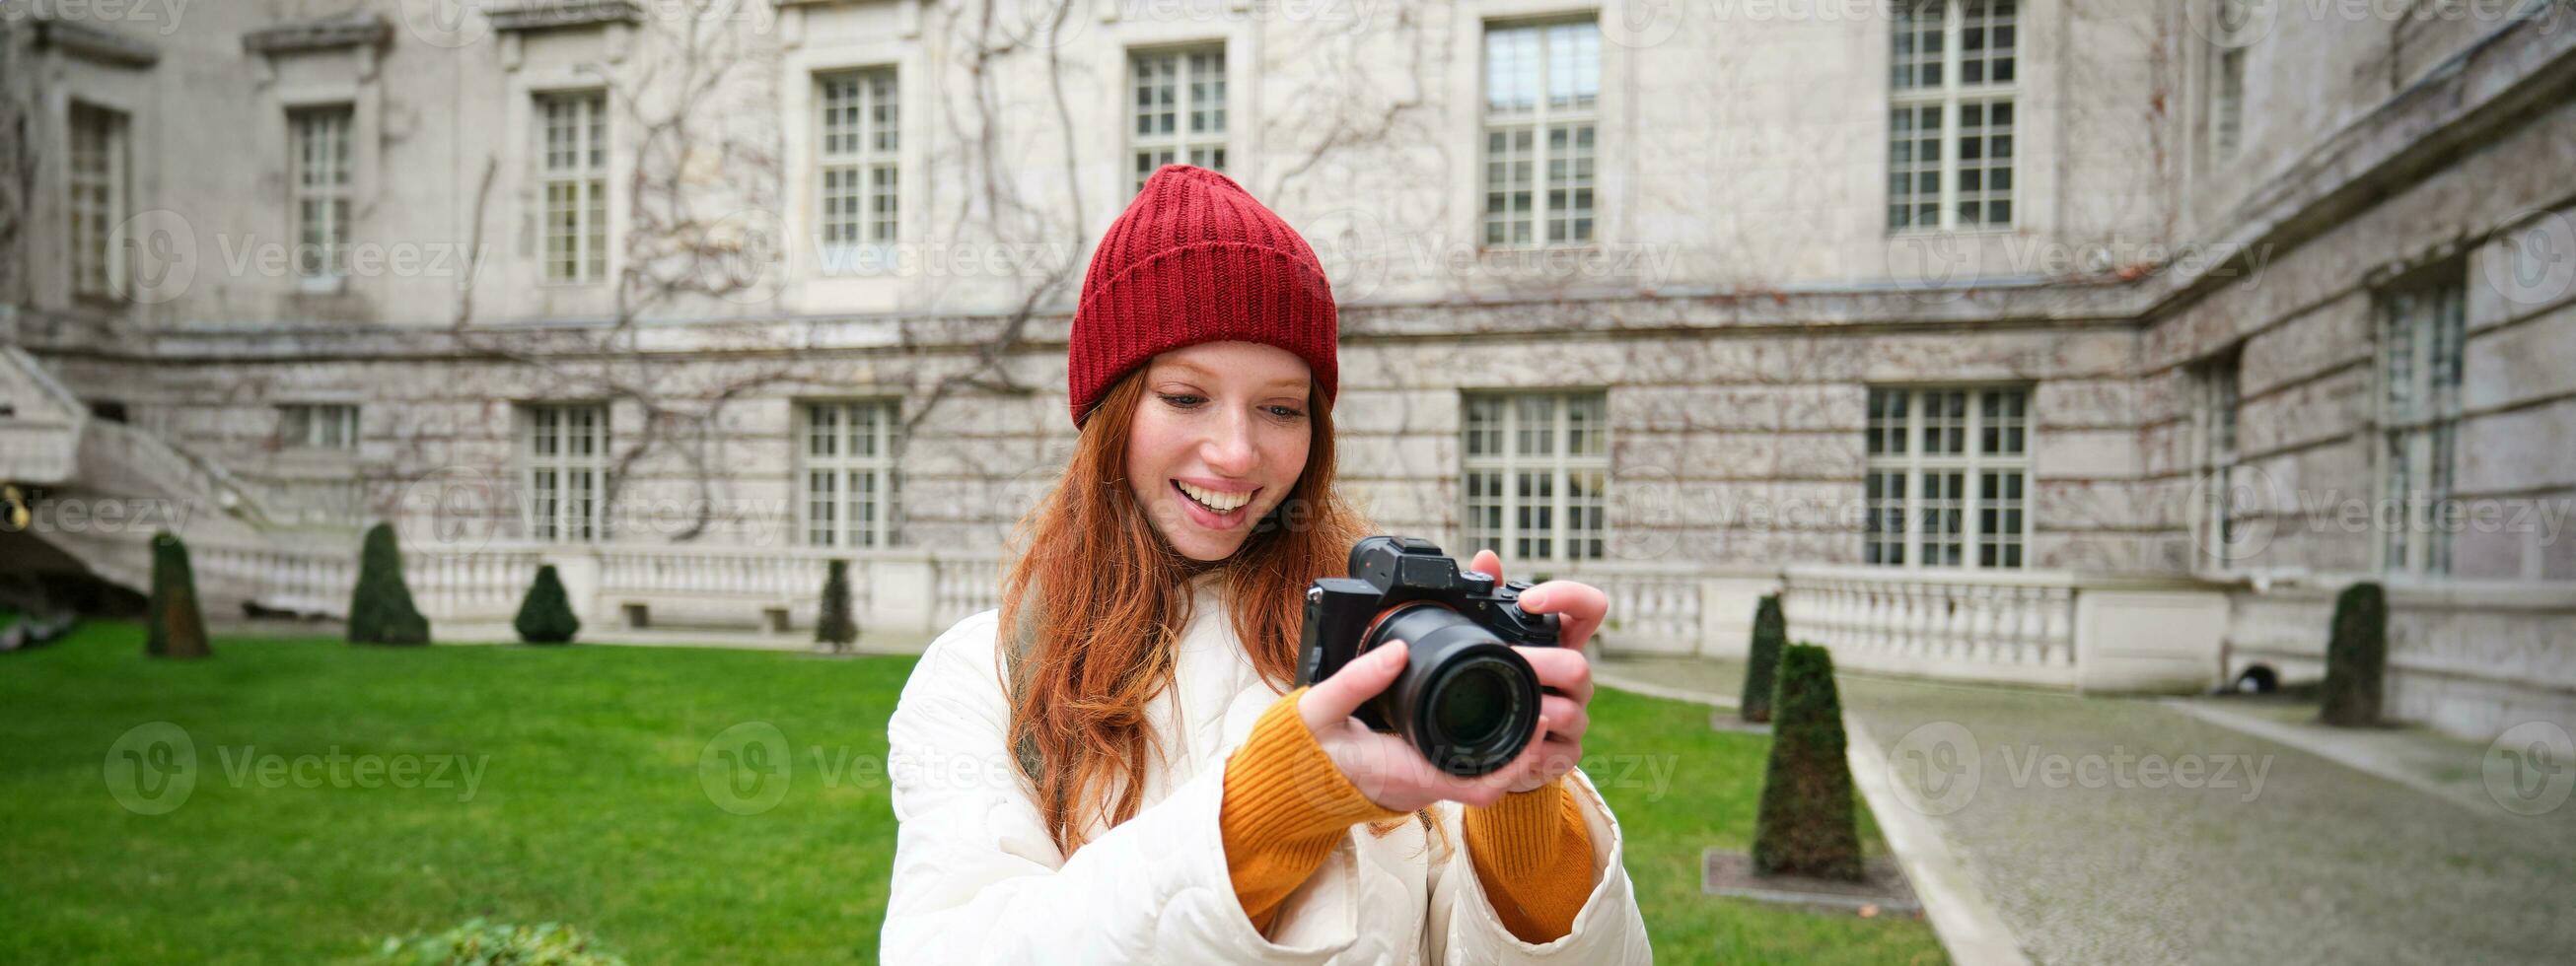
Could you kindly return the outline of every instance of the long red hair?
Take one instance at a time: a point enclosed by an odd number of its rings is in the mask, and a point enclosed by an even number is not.
[[[1305,468],[1286,498],[1228,559],[1199,563],[1179,554],[1152,528],[1126,477],[1132,415],[1145,396],[1142,367],[1113,385],[1087,420],[1059,482],[1017,526],[1022,553],[1004,580],[999,632],[1008,656],[1013,641],[1027,642],[1014,667],[1004,669],[1013,691],[1006,741],[1016,751],[1055,843],[1069,857],[1086,842],[1080,829],[1095,815],[1111,827],[1135,816],[1159,738],[1149,727],[1145,706],[1173,680],[1175,647],[1191,615],[1187,583],[1194,575],[1218,569],[1234,630],[1258,672],[1285,692],[1293,681],[1305,586],[1318,577],[1345,575],[1350,546],[1369,532],[1369,523],[1334,492],[1335,448],[1330,411],[1318,390],[1309,393],[1311,443]]]

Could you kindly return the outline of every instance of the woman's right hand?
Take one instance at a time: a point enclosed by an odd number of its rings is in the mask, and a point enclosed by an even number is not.
[[[1327,679],[1310,685],[1298,704],[1299,714],[1321,748],[1357,789],[1381,808],[1393,811],[1417,811],[1441,799],[1482,807],[1499,803],[1512,781],[1535,766],[1550,722],[1542,715],[1526,748],[1515,760],[1486,775],[1470,778],[1448,774],[1431,763],[1400,734],[1375,732],[1353,716],[1354,711],[1389,687],[1405,665],[1409,649],[1400,641],[1389,641],[1343,666]]]

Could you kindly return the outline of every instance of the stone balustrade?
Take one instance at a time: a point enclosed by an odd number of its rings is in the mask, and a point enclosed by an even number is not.
[[[1937,574],[1880,568],[1792,568],[1784,605],[1792,640],[1826,645],[1833,651],[1837,667],[1851,670],[2009,681],[2034,685],[2072,686],[2076,685],[2075,581],[2068,575],[2032,572],[1942,572]]]

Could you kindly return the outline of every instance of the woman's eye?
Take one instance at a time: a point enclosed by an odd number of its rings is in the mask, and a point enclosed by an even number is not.
[[[1192,409],[1205,402],[1203,397],[1187,394],[1163,394],[1162,399],[1169,405],[1182,409]]]
[[[1303,410],[1296,407],[1284,405],[1275,405],[1266,408],[1274,415],[1283,419],[1295,419],[1303,417],[1305,414]]]

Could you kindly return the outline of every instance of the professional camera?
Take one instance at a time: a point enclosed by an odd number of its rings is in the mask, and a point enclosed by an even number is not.
[[[1512,646],[1558,646],[1558,617],[1525,613],[1517,601],[1529,584],[1517,580],[1499,585],[1484,573],[1463,569],[1431,542],[1413,537],[1373,536],[1359,541],[1350,552],[1349,577],[1318,579],[1307,589],[1297,683],[1313,685],[1383,642],[1400,641],[1408,648],[1407,663],[1393,683],[1358,709],[1355,716],[1375,731],[1400,733],[1434,765],[1451,774],[1472,777],[1498,770],[1524,750],[1536,725],[1542,691],[1529,664]]]

